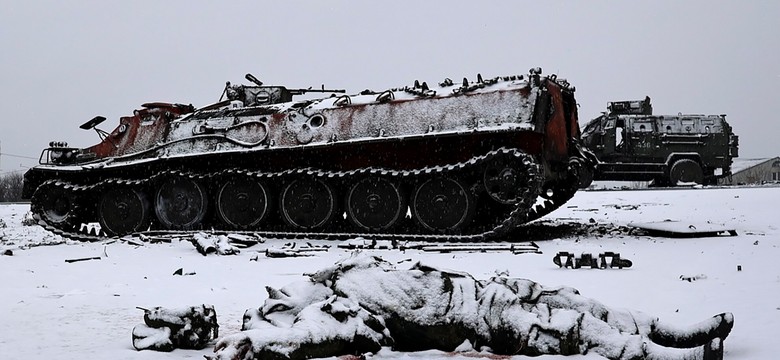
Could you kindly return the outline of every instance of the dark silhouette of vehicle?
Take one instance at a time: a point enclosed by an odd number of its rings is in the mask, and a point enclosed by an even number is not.
[[[416,80],[413,86],[345,95],[343,90],[290,89],[282,86],[267,86],[249,74],[247,78],[253,85],[226,85],[219,103],[197,109],[190,105],[152,102],[121,120],[111,133],[95,128],[106,118],[96,117],[81,127],[98,131],[101,143],[82,149],[55,142],[42,152],[40,164],[25,174],[24,196],[31,199],[33,215],[48,229],[70,237],[90,239],[79,231],[83,223],[98,223],[105,234],[116,235],[148,231],[213,229],[217,231],[249,231],[266,236],[340,239],[361,236],[378,236],[395,239],[438,239],[472,241],[503,234],[517,226],[547,214],[572,197],[583,174],[596,163],[580,146],[575,92],[566,80],[543,75],[537,67],[527,76],[510,76],[455,83],[448,78],[434,87]],[[310,92],[333,93],[328,97],[296,101],[292,97]]]
[[[598,162],[594,176],[595,180],[653,181],[656,186],[673,186],[683,183],[716,184],[719,177],[730,176],[732,159],[738,156],[738,136],[734,134],[724,115],[653,115],[650,97],[643,100],[610,102],[606,112],[586,125],[582,135],[583,144],[597,156]]]

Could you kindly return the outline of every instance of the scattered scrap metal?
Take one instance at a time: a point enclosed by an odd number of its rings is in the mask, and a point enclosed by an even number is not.
[[[628,224],[629,226],[646,231],[649,235],[679,238],[708,237],[729,236],[737,236],[738,234],[734,228],[708,222],[700,223],[690,223],[686,222],[669,220],[655,222],[640,222]]]
[[[338,249],[353,250],[396,250],[404,252],[408,250],[418,250],[428,252],[450,253],[455,252],[492,252],[501,251],[515,254],[530,253],[541,253],[537,244],[533,242],[511,243],[439,243],[432,244],[425,242],[399,242],[395,240],[388,240],[366,239],[362,237],[340,242],[336,245]],[[285,244],[280,248],[269,248],[264,251],[265,256],[271,258],[314,256],[318,252],[325,252],[330,249],[331,245],[315,245],[308,242],[302,245],[297,242],[290,242]]]
[[[103,251],[103,252],[102,256],[97,256],[78,258],[70,259],[66,259],[65,262],[68,263],[72,263],[85,261],[94,260],[101,260],[102,258],[106,258],[108,257],[107,248],[104,244]]]
[[[298,257],[313,256],[315,252],[327,252],[331,246],[325,245],[314,245],[308,242],[298,247],[296,242],[289,242],[291,243],[286,243],[280,248],[269,248],[265,250],[265,256],[271,258]]]
[[[67,263],[71,263],[84,261],[95,260],[100,260],[103,258],[99,256],[95,256],[93,257],[89,257],[70,259],[66,259],[65,262]]]
[[[686,281],[691,282],[699,280],[705,279],[708,277],[704,274],[698,274],[696,275],[689,275],[691,276],[685,275],[680,275],[679,279],[683,281]]]
[[[356,249],[386,250],[394,249],[403,250],[408,249],[409,242],[404,242],[400,243],[395,240],[387,240],[367,239],[360,237],[341,242],[337,246],[338,248],[351,250]]]
[[[444,244],[426,245],[421,247],[421,251],[432,252],[448,253],[455,252],[501,252],[509,252],[513,254],[535,253],[539,254],[543,253],[539,249],[538,245],[533,242],[528,242],[526,243],[494,244],[482,244],[478,243],[470,244]]]
[[[132,236],[125,236],[118,239],[122,241],[135,246],[145,246],[146,244],[163,243],[169,243],[175,240],[186,240],[190,242],[194,245],[198,252],[205,256],[209,254],[228,255],[239,254],[240,250],[265,242],[260,236],[243,234],[216,234],[205,232],[186,233],[178,232],[170,232],[172,233],[154,234],[140,234]]]
[[[187,240],[191,242],[197,241],[196,238],[213,238],[217,241],[227,242],[230,246],[239,249],[243,249],[266,242],[261,236],[252,234],[222,233],[217,234],[204,231],[191,233],[185,232],[165,232],[157,233],[151,232],[147,234],[142,234],[128,235],[118,239],[131,245],[142,246],[147,244],[162,243],[170,243],[174,240]],[[205,240],[203,247],[207,253],[215,252],[210,249],[211,245],[217,250],[215,244],[210,244],[210,240]],[[221,241],[220,237],[224,237]]]
[[[214,253],[221,255],[234,255],[240,253],[239,249],[231,244],[230,240],[227,235],[220,235],[214,236],[201,232],[197,232],[189,240],[196,248],[198,252],[205,256],[209,254]]]
[[[693,223],[670,220],[666,220],[654,222],[635,222],[622,225],[611,223],[600,223],[591,217],[586,224],[578,223],[574,222],[566,223],[569,231],[567,235],[572,237],[581,236],[609,237],[622,236],[645,236],[679,238],[709,237],[732,236],[738,236],[737,232],[734,228],[709,222],[699,222]]]
[[[636,227],[621,225],[617,225],[612,223],[606,224],[601,224],[591,217],[586,224],[581,224],[576,235],[583,235],[581,236],[591,235],[599,237],[604,236],[615,236],[630,235],[637,236],[648,235],[645,231]]]
[[[181,276],[185,276],[196,275],[196,272],[192,271],[185,271],[184,268],[180,268],[173,272],[175,273],[171,274],[175,276],[177,275]]]
[[[400,242],[392,240],[382,240],[359,238],[339,243],[337,246],[343,249],[361,249],[384,250],[419,250],[427,252],[452,253],[453,252],[490,252],[503,251],[515,254],[528,253],[541,253],[537,244],[533,242],[509,243],[437,243],[433,244],[424,242]]]

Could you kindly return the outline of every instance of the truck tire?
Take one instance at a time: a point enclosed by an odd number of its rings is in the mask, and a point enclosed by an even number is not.
[[[703,172],[700,166],[696,161],[689,159],[676,160],[672,166],[669,174],[669,178],[672,186],[676,186],[679,182],[703,184]]]

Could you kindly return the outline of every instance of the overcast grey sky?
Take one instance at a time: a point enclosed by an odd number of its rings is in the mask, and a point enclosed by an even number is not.
[[[243,82],[244,73],[251,72],[266,83],[300,87],[324,85],[356,92],[368,88],[376,90],[412,84],[414,80],[437,82],[447,77],[455,79],[521,74],[535,66],[568,79],[577,89],[581,125],[599,114],[610,100],[640,99],[649,94],[656,113],[692,113],[725,114],[740,137],[742,157],[780,156],[780,1],[402,1],[104,1],[56,1],[0,0],[0,105],[0,147],[0,171],[5,173],[34,165],[38,161],[12,155],[36,158],[51,139],[68,141],[71,146],[86,147],[98,141],[96,133],[78,129],[78,125],[98,114],[109,118],[101,127],[112,131],[121,116],[129,115],[144,102],[163,101],[205,105],[218,100],[226,81]]]

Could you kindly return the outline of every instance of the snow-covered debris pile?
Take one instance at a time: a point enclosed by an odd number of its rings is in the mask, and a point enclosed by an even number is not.
[[[232,255],[237,254],[241,251],[231,244],[229,238],[224,235],[220,235],[216,236],[207,234],[202,232],[194,234],[190,240],[196,248],[198,252],[205,256],[211,253],[215,253],[221,255]]]
[[[520,239],[532,239],[535,241],[560,239],[576,237],[588,237],[592,236],[601,237],[642,236],[646,235],[646,232],[636,228],[628,226],[606,222],[599,222],[592,218],[585,221],[574,221],[558,219],[548,220],[540,220],[517,228],[512,231],[512,237]]]
[[[37,221],[34,220],[30,212],[28,211],[22,215],[22,219],[19,219],[21,213],[15,210],[8,213],[0,214],[4,217],[0,219],[0,249],[12,248],[25,249],[37,246],[48,245],[58,245],[68,242],[60,236],[52,233],[37,225]],[[17,226],[21,223],[23,226]]]
[[[29,212],[26,212],[21,222],[23,226],[32,226],[37,225],[37,222],[33,216],[31,211],[27,211]]]
[[[573,232],[575,235],[584,236],[595,236],[599,237],[606,236],[611,237],[631,235],[640,236],[646,235],[646,232],[638,228],[622,225],[618,225],[611,223],[603,224],[596,222],[592,217],[587,224],[579,224],[579,229]]]
[[[722,359],[722,340],[730,333],[734,317],[729,313],[720,314],[688,328],[673,327],[643,313],[610,308],[594,300],[581,296],[577,290],[569,287],[549,288],[530,280],[499,276],[486,280],[477,280],[467,273],[440,270],[418,263],[407,269],[399,269],[380,258],[359,254],[308,276],[306,280],[277,289],[267,288],[269,296],[261,308],[246,310],[242,331],[222,338],[216,343],[214,360],[271,358],[302,359],[377,352],[386,345],[400,351],[475,349],[505,355],[584,354],[591,351],[610,359],[647,358],[680,359]]]
[[[239,234],[228,234],[227,237],[231,244],[237,247],[242,248],[247,248],[264,242],[266,240],[256,235],[254,236]]]
[[[212,305],[201,305],[177,309],[173,309],[158,307],[151,309],[144,309],[144,324],[140,324],[134,327],[132,331],[133,346],[138,350],[144,350],[171,351],[176,348],[189,349],[204,349],[209,341],[218,337],[218,326],[216,313]]]
[[[265,250],[265,256],[270,258],[291,257],[297,257],[312,256],[318,252],[327,252],[331,246],[325,245],[313,245],[308,242],[298,247],[296,242],[285,243],[281,248],[269,248]]]

